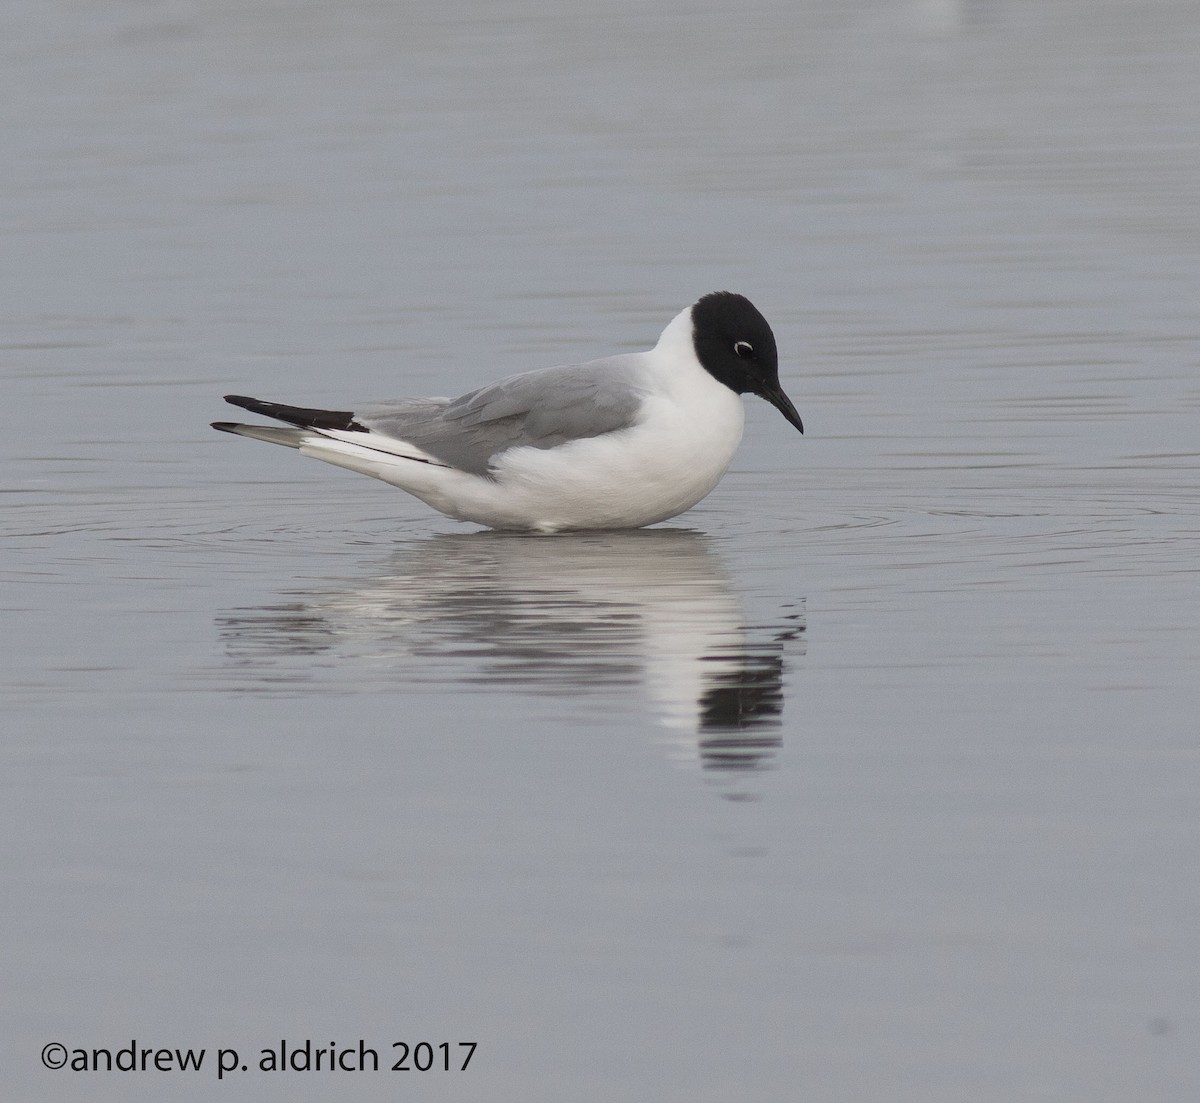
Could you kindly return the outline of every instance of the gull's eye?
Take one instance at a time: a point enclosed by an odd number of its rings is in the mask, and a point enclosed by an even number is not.
[[[754,353],[753,347],[746,341],[738,340],[734,345],[733,350],[737,356],[744,359],[752,357]]]

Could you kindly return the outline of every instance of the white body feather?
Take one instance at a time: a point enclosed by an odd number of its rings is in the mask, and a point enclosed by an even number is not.
[[[697,360],[692,342],[690,311],[684,311],[666,328],[654,349],[635,358],[645,378],[645,396],[633,426],[617,431],[575,440],[554,448],[515,447],[497,456],[489,475],[479,476],[441,464],[415,446],[377,433],[295,430],[300,453],[383,480],[403,489],[451,517],[495,528],[551,532],[572,529],[640,527],[672,517],[696,504],[714,488],[727,469],[743,434],[744,412],[742,399],[708,373]]]

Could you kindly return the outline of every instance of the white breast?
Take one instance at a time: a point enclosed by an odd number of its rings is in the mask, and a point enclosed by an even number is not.
[[[672,517],[696,504],[714,488],[729,466],[743,433],[744,413],[742,399],[701,367],[692,348],[690,311],[685,311],[665,330],[656,348],[643,356],[647,393],[636,424],[623,431],[577,441],[549,450],[518,448],[500,457],[495,466],[494,492],[489,502],[459,503],[458,516],[492,526],[531,528],[545,530],[641,526]]]

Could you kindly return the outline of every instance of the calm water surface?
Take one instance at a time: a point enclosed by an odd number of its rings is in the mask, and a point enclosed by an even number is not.
[[[2,751],[5,1097],[14,1099],[907,1100],[1189,1101],[1199,1098],[1200,708],[1200,8],[1179,2],[954,0],[562,6],[454,3],[13,0],[0,12],[0,377],[3,381]],[[750,294],[774,325],[805,438],[756,401],[733,472],[699,508],[654,531],[538,538],[471,531],[381,484],[209,431],[228,390],[320,406],[407,393],[457,393],[513,370],[646,347],[681,306],[720,286]],[[260,1049],[307,1040],[375,1046],[386,1069],[394,1042],[479,1042],[467,1072],[260,1073]],[[208,1047],[201,1072],[87,1073],[44,1069],[41,1047],[127,1047]],[[216,1081],[217,1048],[236,1047],[250,1068]]]

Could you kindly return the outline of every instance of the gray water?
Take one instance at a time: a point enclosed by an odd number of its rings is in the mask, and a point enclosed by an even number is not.
[[[303,1099],[547,1101],[1189,1101],[1200,1098],[1200,676],[1200,8],[1189,2],[950,0],[632,4],[9,0],[0,11],[0,342],[2,486],[3,1096],[12,1100]],[[319,407],[401,394],[456,393],[515,370],[647,347],[674,312],[717,287],[747,293],[773,323],[805,438],[755,399],[735,467],[706,502],[648,532],[536,538],[476,532],[379,483],[207,429],[230,390]],[[48,1071],[40,1050],[128,1047],[207,1048],[201,1071]],[[375,1047],[380,1072],[260,1072],[259,1051],[280,1043]],[[466,1071],[390,1072],[395,1043],[479,1043]],[[249,1066],[216,1081],[219,1047]]]

